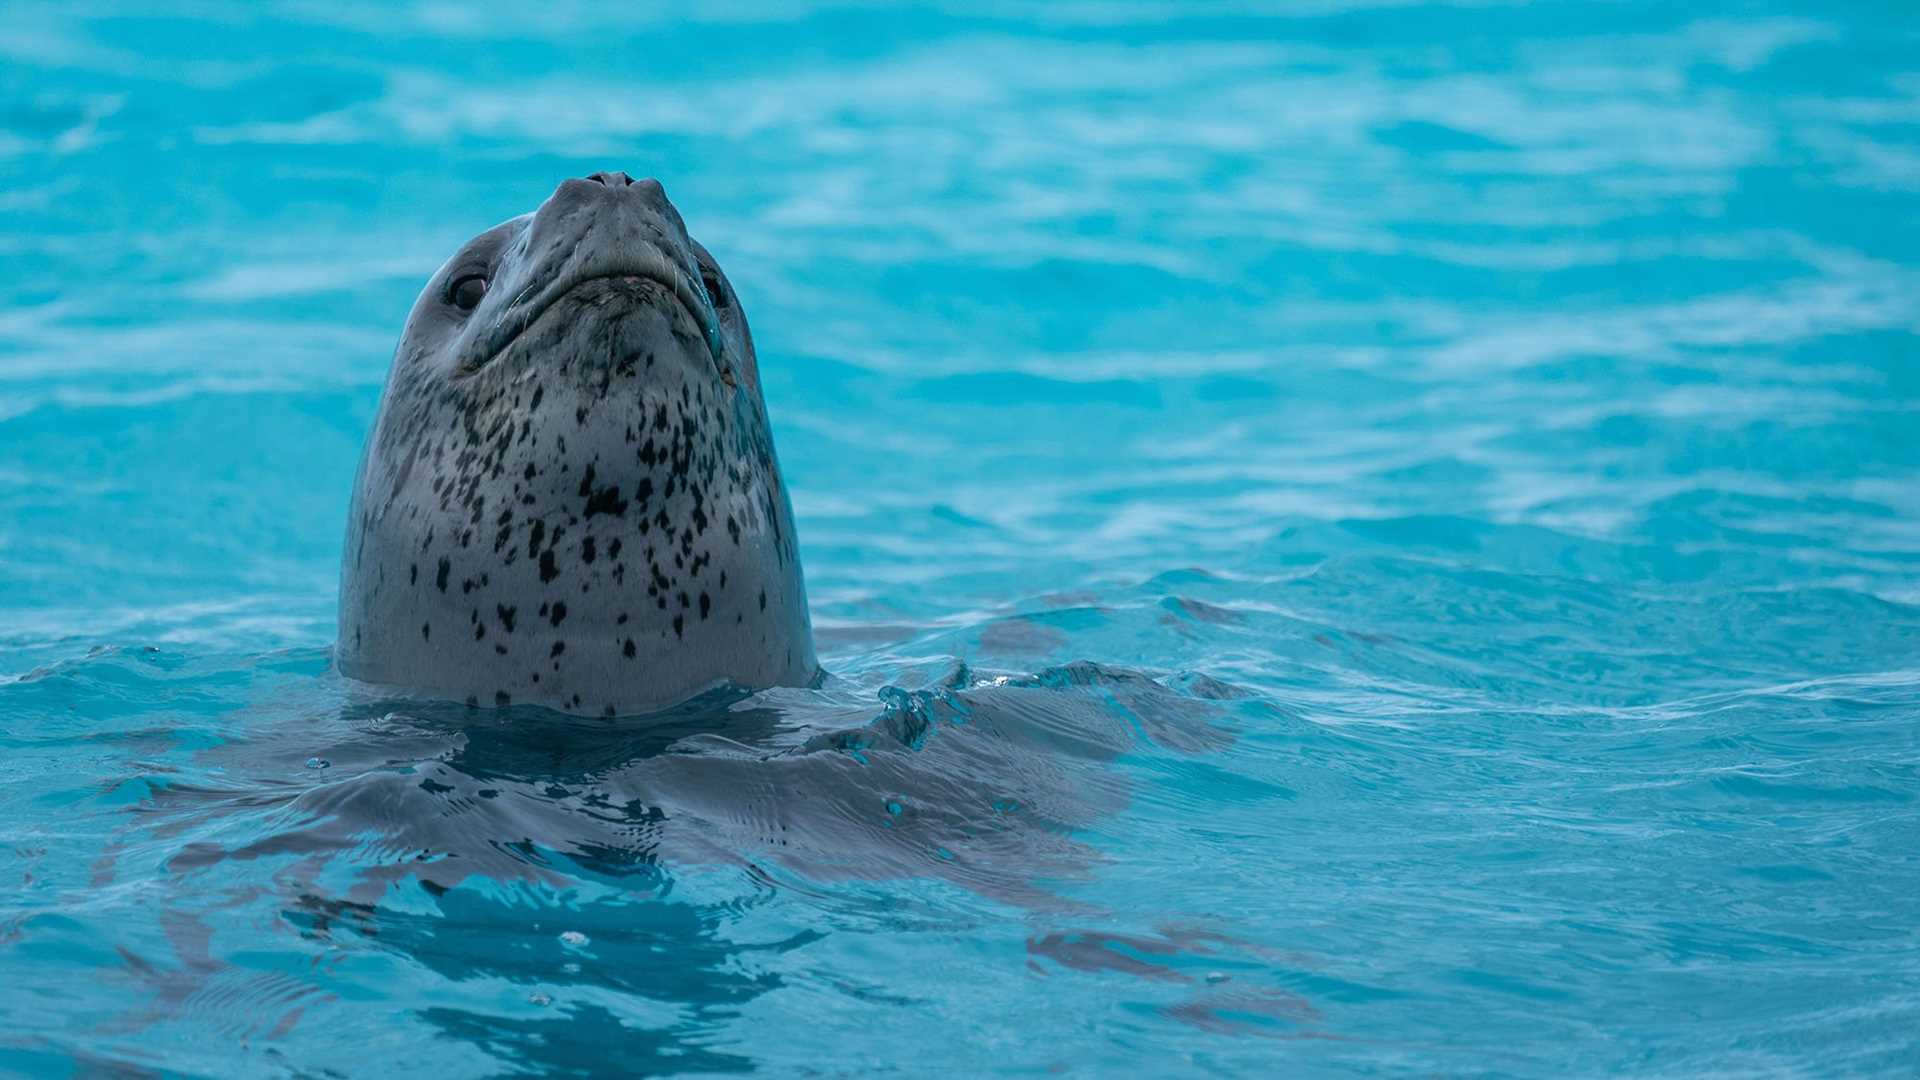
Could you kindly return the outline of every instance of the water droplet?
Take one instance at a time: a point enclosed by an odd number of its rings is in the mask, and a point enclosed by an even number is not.
[[[1205,977],[1205,981],[1210,984],[1218,984],[1223,983],[1229,980],[1229,976],[1222,972],[1218,971],[1209,971]]]
[[[903,811],[903,807],[901,803],[889,800],[886,804],[886,810],[891,815],[900,815]]]
[[[578,974],[581,969],[579,963],[570,962],[563,964],[563,971],[568,974]]]
[[[587,935],[578,931],[570,930],[559,934],[560,941],[568,947],[577,948],[586,946],[590,940]]]
[[[528,1001],[533,1004],[539,1006],[546,1006],[551,1004],[552,998],[547,994],[540,992],[533,992],[528,997]]]
[[[329,768],[331,764],[329,760],[315,756],[307,759],[305,763],[306,768],[312,770],[319,770]]]

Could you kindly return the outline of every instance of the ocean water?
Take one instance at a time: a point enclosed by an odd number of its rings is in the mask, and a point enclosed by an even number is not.
[[[1920,23],[1906,4],[1187,2],[593,4],[7,2],[0,32],[0,1071],[29,1075],[984,1074],[1912,1075],[1920,1058]],[[743,295],[795,509],[826,682],[620,722],[365,702],[330,669],[338,559],[352,474],[405,312],[426,276],[466,238],[600,167],[659,177]]]

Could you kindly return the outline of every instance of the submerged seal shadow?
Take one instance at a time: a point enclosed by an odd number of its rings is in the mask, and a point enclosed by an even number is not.
[[[435,273],[410,312],[357,477],[343,555],[336,663],[350,678],[476,705],[535,704],[567,713],[611,715],[655,711],[713,688],[808,684],[818,673],[788,493],[781,480],[745,313],[716,260],[692,238],[658,182],[605,172],[565,181],[538,210],[481,233]]]
[[[153,880],[160,934],[121,951],[123,977],[150,990],[149,1005],[112,1023],[131,1033],[216,1004],[235,1037],[278,1038],[389,959],[445,982],[521,987],[530,1002],[568,1001],[566,1015],[507,1015],[459,995],[396,996],[422,1021],[543,1071],[573,1065],[580,1040],[595,1037],[639,1060],[705,1061],[704,1072],[740,1062],[699,1056],[730,1012],[782,985],[783,976],[757,956],[801,947],[836,930],[966,932],[1015,908],[1041,923],[1028,945],[1029,965],[1112,971],[1139,942],[1072,928],[1103,913],[1070,893],[1105,860],[1087,836],[1131,802],[1143,773],[1113,767],[1121,757],[1165,763],[1229,746],[1241,692],[1203,678],[1163,678],[1082,662],[1027,675],[978,673],[958,662],[918,687],[882,687],[882,708],[825,690],[709,693],[636,724],[562,715],[530,705],[474,712],[455,704],[369,699],[340,703],[327,688],[291,681],[289,698],[247,701],[244,724],[195,753],[191,775],[152,778],[119,837],[93,866],[95,885]],[[259,967],[232,961],[233,928],[267,926],[298,964]],[[1199,959],[1179,936],[1150,945],[1145,977],[1176,980]],[[736,934],[741,913],[780,898],[789,935]],[[636,1024],[619,1002],[662,1001],[678,1010],[670,1023]],[[955,890],[876,888],[926,878]]]

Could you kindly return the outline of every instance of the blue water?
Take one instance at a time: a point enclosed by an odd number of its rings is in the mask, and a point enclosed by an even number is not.
[[[7,3],[0,18],[0,1071],[216,1074],[802,1073],[1910,1075],[1920,1061],[1920,23],[1900,4],[1140,2],[894,6],[787,0],[660,14],[639,6],[329,3]],[[744,298],[796,513],[826,685],[698,705],[645,725],[456,710],[363,708],[329,666],[339,549],[352,474],[403,317],[425,277],[466,238],[599,167],[659,176]]]

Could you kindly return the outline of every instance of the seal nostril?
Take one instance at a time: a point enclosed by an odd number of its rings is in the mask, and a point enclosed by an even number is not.
[[[623,172],[611,172],[601,171],[590,175],[585,179],[610,187],[618,188],[628,186],[634,182],[630,176]]]

